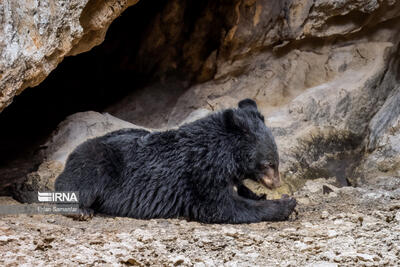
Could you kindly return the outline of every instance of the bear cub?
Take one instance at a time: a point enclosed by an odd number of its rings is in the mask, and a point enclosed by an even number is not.
[[[186,124],[177,129],[157,132],[135,129],[123,129],[87,141],[77,147],[68,157],[65,168],[56,180],[55,187],[56,191],[79,191],[79,199],[82,212],[96,212],[116,216],[124,216],[141,219],[160,218],[176,218],[180,217],[206,223],[248,223],[264,221],[279,221],[288,219],[296,205],[296,200],[287,196],[276,200],[266,200],[264,196],[258,196],[243,185],[242,181],[247,178],[257,181],[269,188],[279,186],[279,158],[276,144],[270,130],[266,127],[263,116],[259,113],[256,103],[249,98],[238,102],[238,108],[223,110],[191,123]]]

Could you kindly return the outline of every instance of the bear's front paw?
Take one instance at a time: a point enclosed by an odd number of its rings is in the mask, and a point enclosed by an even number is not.
[[[283,221],[288,220],[290,215],[291,215],[294,210],[296,206],[296,201],[294,198],[285,196],[284,198],[272,200],[267,200],[260,203],[263,203],[264,207],[264,213],[263,220],[270,221]]]
[[[286,195],[283,195],[281,199],[279,200],[280,202],[280,207],[282,210],[282,214],[285,220],[287,220],[294,210],[296,206],[297,203],[295,198],[290,197]]]

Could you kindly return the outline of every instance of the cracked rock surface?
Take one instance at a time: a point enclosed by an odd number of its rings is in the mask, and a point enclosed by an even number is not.
[[[106,31],[113,20],[117,17],[128,7],[138,2],[137,0],[88,1],[90,0],[54,1],[47,0],[42,1],[4,0],[0,4],[0,112],[12,102],[14,96],[18,94],[26,88],[36,86],[46,78],[49,74],[63,59],[67,55],[74,55],[89,50],[103,41]]]

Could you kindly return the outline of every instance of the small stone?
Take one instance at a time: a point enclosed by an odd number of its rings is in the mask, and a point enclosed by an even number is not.
[[[10,227],[2,226],[0,226],[0,231],[5,232],[10,230]]]
[[[305,227],[309,227],[309,228],[313,227],[313,224],[309,222],[301,222],[301,224]]]
[[[336,267],[339,265],[336,263],[334,263],[326,261],[319,261],[321,262],[317,262],[308,266],[312,267]]]
[[[55,239],[55,237],[46,237],[46,239],[45,237],[43,241],[46,243],[50,243],[54,241]]]
[[[394,218],[399,224],[400,222],[400,211],[397,211]]]
[[[334,198],[338,196],[336,192],[330,192],[328,196],[330,198]]]
[[[4,245],[5,244],[6,244],[15,240],[14,237],[8,236],[0,236],[0,244]]]
[[[305,205],[309,205],[310,203],[310,199],[305,197],[300,197],[302,198],[298,198],[296,199],[299,204]]]
[[[327,237],[333,238],[331,237],[335,237],[339,234],[334,230],[328,230],[327,235],[329,236]]]
[[[328,194],[332,192],[334,191],[329,187],[325,185],[323,185],[323,194]]]
[[[399,210],[400,208],[400,203],[394,203],[396,204],[392,204],[389,208],[389,211]]]
[[[300,241],[295,241],[294,244],[295,248],[300,251],[301,251],[301,252],[306,250],[308,249],[308,245]]]
[[[341,219],[335,219],[334,222],[335,225],[339,225],[343,224],[344,221]]]
[[[336,257],[336,255],[331,251],[327,251],[323,253],[322,252],[321,257],[324,261],[325,260],[331,261],[335,259]]]
[[[322,211],[321,215],[321,219],[325,219],[328,218],[329,214],[328,211],[324,210],[325,211]]]
[[[357,256],[358,259],[364,261],[372,261],[374,260],[374,256],[373,255],[358,253]]]
[[[303,240],[304,243],[309,245],[313,243],[314,241],[314,239],[310,237],[305,237]]]
[[[232,238],[237,238],[239,237],[239,233],[237,229],[230,227],[224,227],[222,230],[223,234],[227,236],[234,237]]]
[[[99,245],[104,244],[104,241],[99,239],[95,239],[97,240],[93,240],[88,243],[91,245]]]
[[[177,256],[172,258],[170,258],[170,262],[174,265],[172,266],[179,266],[185,263],[189,263],[190,261],[189,259],[181,255]]]
[[[142,264],[140,262],[133,258],[130,258],[128,259],[120,262],[127,265],[136,266],[141,266]]]
[[[53,247],[49,244],[46,244],[42,241],[40,240],[39,242],[38,240],[35,250],[39,250],[44,251],[50,248],[51,248]],[[35,245],[35,242],[34,243]]]

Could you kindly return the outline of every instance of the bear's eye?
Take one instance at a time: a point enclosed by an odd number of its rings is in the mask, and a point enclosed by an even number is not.
[[[266,160],[264,162],[263,160],[260,164],[261,169],[265,170],[266,169],[270,168],[275,169],[275,164],[270,161]]]
[[[269,165],[269,167],[274,169],[275,167],[275,165],[274,164],[270,162]]]
[[[271,162],[267,161],[262,161],[260,164],[261,168],[263,169],[267,169],[272,167],[273,165]]]

